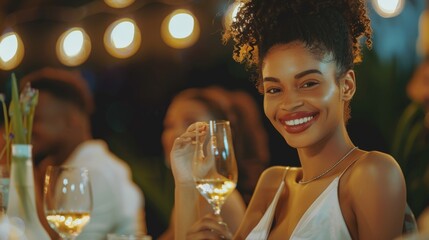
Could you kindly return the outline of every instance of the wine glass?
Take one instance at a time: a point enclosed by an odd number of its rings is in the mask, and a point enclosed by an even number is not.
[[[212,120],[208,122],[197,123],[197,129],[200,129],[200,124],[206,124],[205,132],[196,132],[196,146],[194,155],[192,168],[193,176],[197,189],[213,208],[214,214],[219,215],[222,207],[226,199],[236,187],[238,173],[237,168],[233,145],[230,125],[229,121],[223,120]]]
[[[10,177],[9,166],[8,166],[1,164],[0,167],[0,218],[1,220],[1,215],[5,214],[7,209],[9,192]]]
[[[64,166],[49,166],[45,175],[44,196],[44,209],[47,220],[51,228],[55,230],[59,234],[62,239],[74,239],[79,235],[83,228],[90,221],[90,213],[92,209],[92,193],[88,170],[82,167]]]

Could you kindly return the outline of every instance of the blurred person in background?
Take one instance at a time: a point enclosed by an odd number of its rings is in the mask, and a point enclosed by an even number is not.
[[[419,20],[419,35],[417,43],[417,51],[424,59],[415,70],[411,78],[406,87],[406,92],[408,97],[411,101],[405,109],[399,119],[396,129],[392,146],[392,154],[395,156],[402,168],[405,176],[407,187],[407,196],[410,207],[414,212],[418,220],[418,227],[421,234],[418,238],[412,235],[410,239],[429,239],[429,1],[426,0],[425,10],[421,14]]]
[[[256,102],[248,93],[241,91],[230,91],[217,86],[212,86],[203,88],[192,88],[184,90],[174,97],[169,106],[164,121],[164,127],[162,135],[162,141],[165,157],[166,165],[170,166],[170,153],[175,139],[181,135],[191,123],[198,121],[204,121],[224,119],[229,120],[231,125],[234,147],[239,172],[238,176],[237,189],[233,194],[228,197],[222,209],[221,215],[232,231],[236,230],[244,214],[244,209],[249,202],[259,177],[262,172],[269,164],[269,152],[267,135],[263,126]],[[172,212],[170,225],[166,232],[159,238],[161,240],[174,239],[174,210]],[[203,203],[200,208],[211,208],[206,201],[200,201]]]
[[[39,217],[53,239],[59,239],[58,235],[49,227],[44,215],[42,202],[44,177],[48,165],[69,165],[83,167],[89,169],[93,195],[93,206],[90,221],[84,228],[78,239],[106,239],[108,233],[132,234],[146,230],[143,193],[132,180],[128,165],[112,153],[104,141],[93,139],[91,132],[90,116],[94,109],[94,105],[91,93],[87,83],[78,72],[71,72],[59,69],[45,68],[24,76],[21,81],[21,87],[29,81],[32,87],[39,90],[39,100],[35,112],[32,139],[35,174],[36,192]]]
[[[392,153],[396,157],[404,172],[407,186],[408,203],[418,219],[418,225],[420,231],[429,233],[429,138],[429,58],[428,58],[420,64],[415,71],[407,86],[407,94],[411,101],[404,111],[399,120],[395,134]]]
[[[393,143],[392,153],[397,159],[403,170],[407,184],[408,201],[410,205],[417,217],[421,214],[425,207],[429,205],[429,181],[425,180],[429,174],[429,58],[418,66],[407,85],[407,94],[411,101],[402,114],[398,122]]]

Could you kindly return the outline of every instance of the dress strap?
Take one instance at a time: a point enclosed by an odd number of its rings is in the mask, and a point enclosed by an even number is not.
[[[277,204],[278,201],[282,191],[283,191],[285,184],[285,178],[287,173],[289,169],[289,167],[285,167],[285,168],[282,179],[273,200],[262,217],[259,222],[252,230],[246,238],[246,240],[253,240],[257,239],[259,240],[263,240],[267,239],[270,231],[276,208]]]
[[[285,182],[286,175],[290,167],[288,166],[286,166],[284,170],[284,172],[282,178],[283,182]]]

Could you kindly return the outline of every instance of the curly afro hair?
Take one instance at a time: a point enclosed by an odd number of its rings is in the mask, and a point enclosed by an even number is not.
[[[242,0],[242,4],[234,22],[232,23],[231,28],[226,30],[223,37],[225,43],[232,39],[234,43],[233,57],[237,62],[245,63],[247,67],[256,71],[256,86],[261,91],[260,75],[261,61],[273,45],[284,44],[294,41],[299,41],[304,43],[308,49],[318,56],[322,57],[326,54],[331,54],[337,65],[337,76],[339,77],[361,60],[361,54],[360,37],[366,36],[366,46],[371,49],[371,33],[370,20],[367,15],[365,4],[363,0]]]

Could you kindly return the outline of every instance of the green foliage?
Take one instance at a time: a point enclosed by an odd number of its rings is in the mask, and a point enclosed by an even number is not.
[[[417,216],[428,206],[429,202],[429,129],[424,128],[424,121],[425,113],[423,107],[416,103],[411,103],[404,111],[398,122],[397,128],[395,130],[394,141],[392,147],[392,154],[397,160],[403,170],[407,186],[407,199],[411,208]]]

